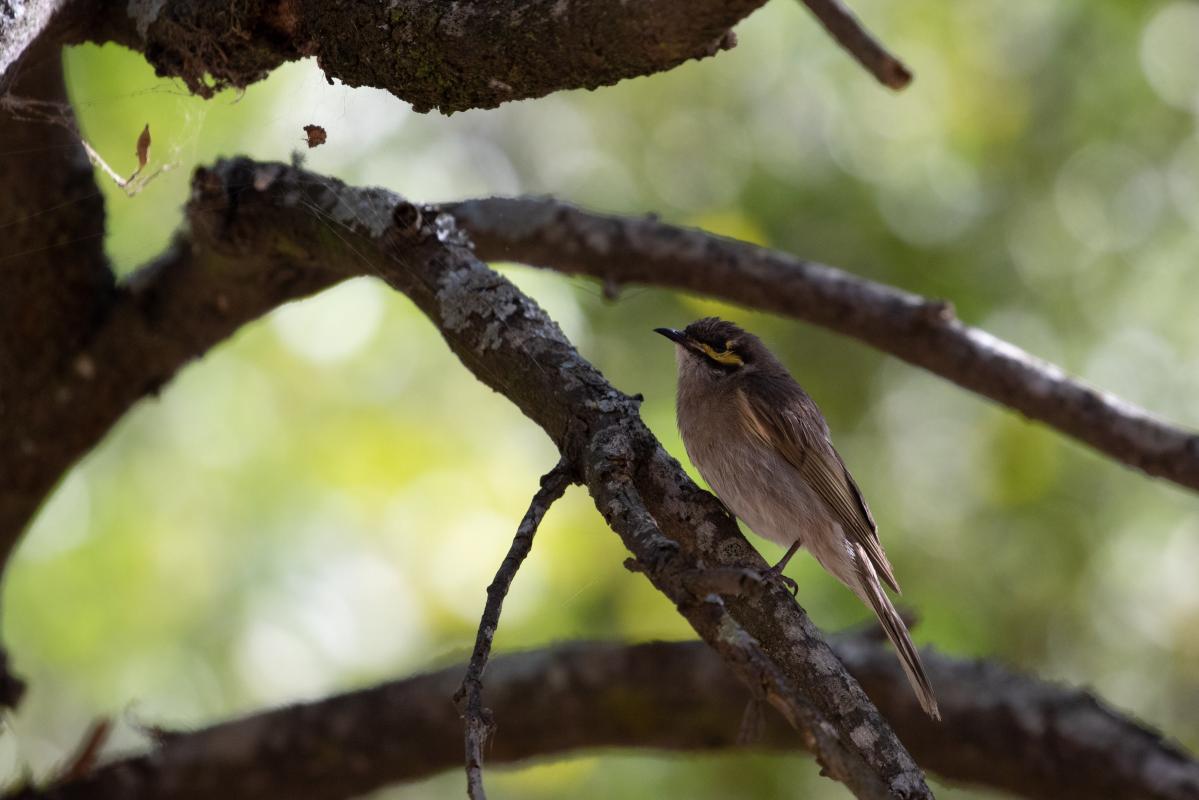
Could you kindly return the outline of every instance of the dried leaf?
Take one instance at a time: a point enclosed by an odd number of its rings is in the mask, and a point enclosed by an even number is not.
[[[303,129],[307,136],[307,143],[309,148],[313,148],[325,143],[327,139],[327,133],[323,127],[315,124],[304,125]]]
[[[97,151],[81,136],[79,141],[93,165],[99,166],[129,197],[135,196],[151,181],[160,174],[175,167],[178,163],[168,163],[161,166],[150,175],[141,175],[148,162],[151,143],[151,137],[148,124],[146,124],[138,138],[136,148],[138,166],[128,178],[123,178],[113,170]]]
[[[151,141],[151,137],[148,124],[146,124],[137,141],[136,151],[138,162],[138,169],[139,171],[147,165]]]

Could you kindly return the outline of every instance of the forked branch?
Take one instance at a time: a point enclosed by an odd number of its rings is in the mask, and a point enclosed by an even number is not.
[[[840,0],[801,0],[809,9],[838,43],[883,84],[894,90],[904,89],[911,81],[913,75],[900,60],[889,52],[862,24],[848,7]]]

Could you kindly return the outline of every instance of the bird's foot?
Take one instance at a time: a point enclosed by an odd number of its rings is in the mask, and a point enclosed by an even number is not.
[[[761,579],[764,584],[771,585],[779,585],[783,588],[789,591],[792,596],[797,596],[798,590],[798,584],[794,579],[782,574],[781,564],[767,570],[761,574]]]

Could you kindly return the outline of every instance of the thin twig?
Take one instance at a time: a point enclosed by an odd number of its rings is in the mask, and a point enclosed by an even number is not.
[[[839,0],[801,0],[839,44],[884,85],[895,90],[903,89],[911,82],[912,75],[908,68],[896,57],[887,51],[880,42],[869,33],[849,8]]]
[[[486,795],[483,783],[483,748],[494,727],[491,711],[482,707],[482,678],[491,650],[493,639],[498,626],[503,603],[518,570],[530,551],[535,534],[546,512],[572,482],[570,465],[564,460],[541,479],[540,486],[519,526],[509,549],[487,591],[487,600],[481,617],[473,652],[462,683],[454,698],[463,710],[465,726],[465,750],[468,793],[471,800],[485,800]]]

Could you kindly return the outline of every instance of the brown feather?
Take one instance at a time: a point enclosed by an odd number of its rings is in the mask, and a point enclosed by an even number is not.
[[[840,524],[847,539],[863,548],[881,578],[896,592],[901,591],[879,539],[875,522],[861,493],[841,458],[829,440],[826,427],[807,424],[799,416],[785,411],[794,407],[797,398],[791,398],[791,402],[775,402],[773,398],[756,390],[753,395],[741,388],[736,394],[743,421],[754,435],[780,452],[822,500]],[[814,407],[813,401],[804,393],[801,401]]]
[[[858,592],[871,607],[896,651],[909,682],[922,708],[934,720],[940,720],[939,710],[932,687],[918,652],[901,618],[879,583],[878,578],[864,549],[858,546],[856,564],[860,586]]]

